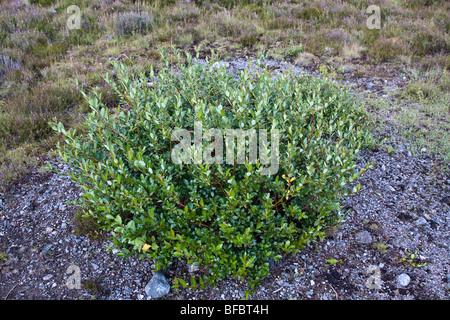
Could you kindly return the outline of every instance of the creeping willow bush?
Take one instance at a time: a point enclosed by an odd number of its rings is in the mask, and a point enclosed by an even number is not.
[[[186,52],[186,62],[181,62],[181,55],[177,51],[178,62],[171,66],[166,51],[160,51],[166,64],[157,72],[152,68],[149,75],[131,79],[125,65],[115,64],[118,77],[105,79],[122,99],[115,110],[106,108],[101,101],[101,94],[84,95],[93,111],[87,116],[85,133],[81,135],[59,123],[51,122],[52,127],[63,136],[65,143],[58,146],[60,157],[73,166],[72,179],[80,184],[84,192],[79,204],[110,233],[114,244],[121,249],[120,255],[126,256],[135,253],[154,260],[158,269],[164,269],[176,259],[202,266],[202,272],[187,283],[182,277],[173,279],[174,286],[204,286],[229,276],[246,280],[252,287],[269,274],[268,260],[280,260],[283,254],[295,253],[311,241],[323,236],[326,228],[342,221],[344,213],[339,205],[340,197],[358,190],[358,186],[351,190],[346,186],[365,170],[356,170],[355,156],[370,138],[366,125],[366,115],[342,88],[328,81],[306,77],[295,77],[289,72],[274,77],[259,58],[254,68],[241,71],[238,77],[234,77],[212,58],[204,66]],[[261,174],[264,166],[259,159],[252,163],[204,163],[175,163],[171,157],[171,150],[177,142],[172,140],[172,132],[178,128],[193,132],[195,122],[201,122],[203,133],[213,128],[224,132],[228,129],[266,129],[268,133],[276,129],[279,133],[278,171],[273,175]],[[268,150],[274,147],[269,137]],[[205,139],[204,146],[212,141]]]

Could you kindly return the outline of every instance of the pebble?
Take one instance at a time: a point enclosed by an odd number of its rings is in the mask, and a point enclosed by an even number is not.
[[[357,233],[355,236],[356,241],[359,243],[364,244],[368,244],[372,243],[373,240],[372,237],[368,231],[364,231]]]
[[[405,273],[398,275],[397,279],[397,284],[402,287],[407,287],[410,282],[410,276]]]
[[[425,218],[421,217],[419,217],[416,221],[415,223],[420,226],[420,225],[424,225],[427,224],[427,220]]]
[[[196,264],[189,264],[187,265],[188,271],[189,273],[193,273],[198,271],[199,270],[199,266]]]
[[[49,274],[43,277],[43,281],[47,281],[49,280],[54,276],[50,274]]]
[[[48,244],[50,245],[45,246],[42,251],[44,253],[48,252],[52,246],[52,244]]]

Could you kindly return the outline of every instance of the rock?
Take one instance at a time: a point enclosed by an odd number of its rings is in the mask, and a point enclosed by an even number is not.
[[[153,299],[159,298],[169,293],[170,289],[170,286],[163,272],[161,271],[157,271],[153,276],[152,278],[146,286],[145,289],[146,295],[147,293],[148,298]]]
[[[199,270],[199,266],[196,264],[187,264],[188,271],[189,273],[193,273]]]
[[[52,246],[52,244],[49,244],[45,246],[42,251],[43,253],[47,253],[50,249]]]
[[[387,185],[387,189],[392,192],[395,192],[396,191],[395,188],[391,187],[393,186]]]
[[[364,231],[357,233],[355,236],[356,241],[359,243],[364,244],[368,244],[372,243],[373,240],[369,232],[367,231]]]
[[[398,275],[397,279],[397,282],[398,286],[405,287],[409,284],[411,280],[410,276],[405,273]]]
[[[54,275],[49,274],[45,276],[44,275],[43,280],[46,281],[50,280],[53,276]]]
[[[416,225],[423,225],[427,224],[427,220],[425,218],[421,217],[420,217],[415,221]]]

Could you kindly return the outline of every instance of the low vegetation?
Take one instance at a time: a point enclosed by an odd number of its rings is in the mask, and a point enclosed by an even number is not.
[[[164,66],[157,74],[150,73],[151,84],[145,74],[133,80],[124,64],[115,64],[117,79],[105,78],[120,98],[119,107],[112,109],[103,104],[100,95],[96,92],[86,98],[92,111],[87,118],[83,136],[65,128],[62,123],[52,123],[52,127],[63,136],[64,144],[59,145],[59,156],[74,168],[71,178],[79,184],[84,192],[79,202],[98,222],[101,228],[111,231],[113,243],[122,249],[122,255],[138,253],[155,261],[158,269],[166,269],[175,258],[200,265],[208,270],[198,281],[192,276],[190,287],[215,282],[229,276],[247,278],[252,287],[269,274],[269,259],[279,260],[283,252],[294,253],[313,240],[324,235],[324,230],[342,220],[340,198],[359,189],[348,190],[346,186],[367,169],[356,170],[355,157],[363,146],[372,141],[367,125],[367,115],[343,88],[326,80],[302,77],[298,79],[289,73],[275,77],[259,62],[263,70],[254,75],[245,69],[236,80],[213,59],[208,66],[200,66],[188,53],[183,64],[180,53],[175,53],[177,60],[170,66],[167,53],[162,51]],[[252,130],[259,136],[241,141],[243,132],[229,140],[230,131],[238,129],[250,134]],[[187,286],[185,279],[175,279],[173,283]],[[183,130],[183,136],[174,136],[174,130]],[[185,135],[194,131],[195,142]],[[198,160],[199,143],[204,155]],[[260,130],[266,130],[265,143]],[[175,153],[181,144],[182,155]]]

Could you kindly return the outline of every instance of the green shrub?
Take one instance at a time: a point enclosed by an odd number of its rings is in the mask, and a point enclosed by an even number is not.
[[[290,57],[296,57],[298,54],[303,52],[304,50],[302,45],[300,43],[299,45],[293,46],[286,49],[285,50],[284,52],[285,56]]]
[[[84,193],[78,203],[110,233],[114,244],[122,249],[121,256],[140,252],[140,256],[154,259],[158,269],[165,268],[175,259],[202,265],[208,271],[199,279],[191,278],[191,285],[203,287],[205,283],[213,283],[228,276],[247,278],[252,286],[268,275],[268,259],[281,259],[283,253],[294,253],[311,241],[324,235],[325,228],[342,220],[343,213],[339,204],[340,197],[351,191],[345,186],[362,172],[356,170],[354,157],[368,137],[365,114],[340,87],[324,80],[303,77],[295,78],[289,73],[274,79],[269,70],[262,69],[255,78],[248,70],[243,71],[238,79],[233,78],[222,65],[200,66],[188,53],[186,63],[178,62],[176,72],[169,67],[166,54],[163,50],[165,65],[157,74],[151,69],[151,84],[145,75],[136,79],[129,78],[127,66],[116,64],[117,80],[106,79],[122,99],[116,110],[105,109],[100,95],[85,95],[93,112],[88,115],[84,136],[66,128],[60,123],[52,122],[52,128],[63,135],[65,143],[58,147],[61,158],[73,165],[72,179],[80,184]],[[174,129],[184,129],[190,132],[195,129],[194,122],[202,123],[203,131],[214,128],[223,133],[228,129],[267,129],[271,136],[276,128],[279,133],[278,170],[264,176],[261,157],[254,163],[237,164],[235,154],[232,163],[176,164],[170,154],[177,142],[171,140]],[[276,140],[267,137],[271,157],[276,156]],[[204,138],[202,146],[211,152],[210,140]],[[185,280],[176,278],[173,285],[186,285]]]

